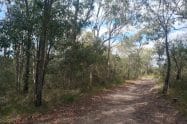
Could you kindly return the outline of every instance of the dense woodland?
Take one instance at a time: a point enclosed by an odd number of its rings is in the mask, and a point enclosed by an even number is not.
[[[135,79],[145,75],[154,75],[162,82],[163,86],[162,93],[165,94],[172,93],[183,98],[184,102],[187,102],[187,34],[187,20],[187,2],[184,0],[0,0],[1,13],[5,14],[0,19],[0,116],[4,117],[11,114],[19,114],[32,111],[36,111],[43,106],[53,106],[69,102],[73,102],[78,96],[78,94],[84,94],[91,91],[113,85],[123,83],[129,79]]]

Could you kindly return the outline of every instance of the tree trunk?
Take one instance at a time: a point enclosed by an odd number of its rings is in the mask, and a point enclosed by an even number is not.
[[[44,67],[45,59],[44,61],[45,57],[45,30],[43,33],[44,35],[42,36],[41,37],[39,44],[39,49],[37,55],[37,61],[36,70],[35,85],[35,106],[41,106],[42,102],[42,92],[44,80]]]
[[[75,5],[75,6],[74,21],[73,19],[74,23],[73,27],[74,25],[73,29],[74,27],[72,34],[72,42],[76,42],[77,37],[79,30],[79,26],[77,20],[78,22],[78,19],[79,7],[80,1],[78,0],[76,0]]]
[[[165,34],[165,45],[166,49],[167,63],[167,70],[164,84],[163,89],[163,94],[167,94],[169,86],[170,73],[171,67],[171,63],[169,51],[168,35],[168,32],[166,29]]]
[[[129,54],[128,56],[128,68],[127,66],[128,70],[128,77],[127,77],[129,81],[130,77],[130,73],[131,61]]]
[[[42,102],[42,92],[44,81],[44,73],[45,57],[45,49],[46,39],[47,29],[45,19],[43,21],[42,31],[39,43],[39,49],[37,53],[37,57],[36,70],[35,85],[35,106],[41,106]]]
[[[92,83],[93,78],[92,69],[93,71],[92,67],[93,69],[92,65],[90,65],[89,70],[90,70],[89,77],[89,89],[93,88],[92,87]]]
[[[180,80],[181,78],[181,69],[180,68],[178,69],[177,70],[176,80]]]
[[[8,48],[4,47],[4,52],[3,50],[4,56],[5,59],[7,56],[7,49]]]
[[[31,34],[29,30],[28,32],[28,38],[27,42],[26,55],[26,62],[24,75],[23,79],[24,77],[23,82],[24,84],[23,91],[26,95],[27,94],[29,89],[29,82],[30,68],[30,64],[31,52],[30,54],[31,48]]]
[[[20,91],[20,74],[21,76],[20,71],[20,45],[18,44],[16,44],[15,49],[16,52],[15,57],[16,61],[15,59],[16,63],[15,61],[16,65],[16,88],[18,94]]]
[[[29,7],[28,2],[29,1],[25,0],[26,13],[28,26],[27,27],[27,36],[26,51],[26,59],[25,70],[23,78],[24,87],[23,88],[23,93],[27,94],[29,89],[29,81],[30,69],[30,65],[31,51],[32,38],[31,40],[32,35],[31,32],[32,32],[31,29],[30,17],[29,12]]]
[[[50,0],[45,0],[44,3],[44,8],[42,24],[42,28],[39,44],[39,49],[37,53],[37,60],[36,71],[35,88],[35,106],[37,107],[42,105],[42,93],[44,81],[45,73],[46,54],[47,40],[48,26],[50,18],[50,13],[52,4],[52,0],[48,1]]]
[[[109,39],[108,44],[108,48],[107,59],[108,57],[107,62],[108,66],[107,67],[107,77],[109,81],[110,79],[110,59],[111,45],[111,41]],[[110,37],[110,36],[109,35],[109,37]]]

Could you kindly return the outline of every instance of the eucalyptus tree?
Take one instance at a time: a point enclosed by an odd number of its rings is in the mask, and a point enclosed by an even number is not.
[[[78,36],[81,32],[81,29],[89,24],[89,20],[93,9],[94,0],[89,0],[81,1],[77,0],[73,1],[65,0],[64,1],[58,0],[46,0],[42,1],[36,0],[32,1],[30,0],[18,1],[20,0],[9,1],[4,1],[5,5],[6,3],[7,10],[5,18],[2,21],[0,29],[2,29],[0,33],[1,41],[0,45],[5,51],[5,55],[7,48],[12,48],[14,53],[13,57],[16,61],[16,74],[17,84],[23,81],[23,89],[24,93],[28,93],[31,71],[32,68],[33,72],[33,79],[35,86],[35,105],[40,106],[42,102],[42,93],[46,72],[48,63],[51,59],[51,55],[59,53],[61,48],[65,50],[66,49],[72,49],[77,46],[78,42]],[[33,65],[30,63],[33,62]]]
[[[171,45],[170,51],[171,53],[171,57],[174,63],[175,63],[176,71],[176,80],[181,80],[182,78],[182,71],[185,65],[185,62],[187,58],[187,50],[186,52],[187,47],[184,40],[174,40],[172,44]]]
[[[43,5],[42,14],[41,27],[39,35],[40,39],[39,39],[37,55],[36,73],[35,82],[35,105],[39,107],[42,103],[42,90],[43,88],[46,71],[47,66],[49,62],[49,56],[51,48],[51,44],[52,46],[61,47],[56,44],[61,44],[68,43],[63,46],[65,49],[76,50],[78,49],[73,49],[78,47],[78,43],[76,43],[77,39],[77,37],[81,31],[81,30],[84,26],[88,24],[90,17],[91,12],[93,8],[93,0],[79,1],[80,0],[72,1],[45,0],[42,4]],[[55,49],[55,47],[52,48]]]
[[[26,26],[25,28],[27,29],[25,29],[27,33],[26,49],[26,59],[25,68],[24,72],[25,70],[23,77],[23,81],[24,85],[23,90],[24,93],[28,93],[29,87],[29,79],[30,73],[31,53],[32,43],[33,29],[33,23],[32,23],[33,21],[32,16],[34,16],[30,14],[34,14],[32,10],[30,10],[31,6],[36,4],[34,0],[33,4],[32,1],[24,0],[25,8],[24,6],[25,10],[25,13],[24,13],[26,20]]]
[[[181,1],[182,3],[182,5],[179,11],[178,12],[178,16],[182,19],[187,19],[187,1],[185,0]]]
[[[165,40],[165,49],[167,60],[167,68],[164,85],[163,88],[163,93],[166,94],[168,90],[169,86],[170,73],[171,69],[171,62],[169,50],[169,44],[168,35],[170,32],[177,19],[176,16],[181,6],[182,0],[156,0],[152,1],[146,1],[145,3],[147,10],[147,16],[146,16],[149,23],[149,25],[155,26],[150,28],[152,29],[149,30],[152,30],[158,34],[155,35],[159,36],[157,38],[163,37]],[[156,21],[151,21],[154,20]]]
[[[16,1],[7,1],[9,2],[4,1],[6,6],[7,10],[5,18],[3,18],[1,25],[2,27],[1,34],[5,34],[3,35],[7,37],[4,37],[3,41],[9,44],[8,48],[13,49],[13,57],[15,58],[16,72],[16,86],[18,91],[19,91],[21,82],[22,82],[22,74],[24,59],[24,53],[25,35],[25,25],[26,25],[25,21],[23,8],[22,3],[24,2]],[[13,3],[15,4],[12,4]]]
[[[144,38],[144,36],[147,31],[146,29],[143,29],[134,34],[134,35],[124,39],[124,40],[119,47],[121,57],[124,58],[128,62],[124,65],[126,65],[126,78],[130,79],[131,78],[136,78],[144,74],[148,73],[151,66],[151,60],[152,60],[151,56],[153,55],[151,50],[145,48],[144,46],[148,44],[147,43]]]
[[[107,75],[109,79],[110,75],[110,67],[111,69],[110,57],[112,46],[113,43],[117,40],[119,40],[123,38],[123,34],[124,32],[122,31],[124,28],[129,22],[130,15],[129,10],[129,1],[127,0],[103,0],[99,1],[96,1],[96,5],[95,12],[93,19],[95,19],[96,20],[92,22],[93,24],[93,29],[92,29],[96,38],[101,38],[104,46],[104,44],[107,44],[108,49],[107,53],[108,63],[108,73]]]

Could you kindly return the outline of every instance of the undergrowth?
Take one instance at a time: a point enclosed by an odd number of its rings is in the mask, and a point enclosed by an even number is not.
[[[43,105],[40,107],[35,107],[33,103],[33,94],[29,94],[26,96],[19,94],[19,95],[13,92],[8,95],[6,96],[8,97],[2,97],[0,100],[1,103],[2,101],[0,108],[0,123],[8,123],[14,121],[12,120],[20,117],[18,116],[26,116],[26,117],[30,116],[34,114],[41,114],[54,109],[55,108],[59,106],[68,104],[69,105],[76,102],[77,101],[83,96],[86,95],[93,95],[105,89],[108,89],[117,86],[121,84],[121,82],[118,82],[114,83],[110,83],[103,85],[96,85],[92,87],[92,88],[88,90],[84,90],[84,92],[83,93],[81,89],[71,90],[65,90],[61,88],[51,89],[44,88],[43,101]]]
[[[177,107],[181,113],[185,115],[187,118],[187,80],[185,79],[186,80],[175,81],[171,82],[169,93],[169,97],[173,98],[177,98],[179,101],[176,103]]]
[[[170,86],[168,91],[168,95],[164,97],[166,98],[164,99],[170,100],[173,104],[173,99],[177,99],[177,101],[178,102],[174,103],[175,107],[179,110],[179,112],[185,116],[186,118],[187,116],[187,78],[185,78],[182,80],[178,80],[178,81],[174,79],[171,78],[170,81]],[[160,76],[156,76],[157,82],[157,86],[158,84],[160,88],[158,93],[161,94],[162,94],[162,91],[164,79],[162,76],[158,77]]]

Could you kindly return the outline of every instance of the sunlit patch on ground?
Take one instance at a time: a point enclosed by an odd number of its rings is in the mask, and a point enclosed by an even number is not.
[[[159,87],[153,79],[149,79],[145,78],[147,79],[135,80],[137,81],[131,80],[129,84],[116,88],[112,90],[104,91],[105,93],[100,95],[94,96],[86,101],[85,102],[91,101],[93,102],[81,104],[73,109],[73,107],[67,108],[61,108],[69,112],[68,116],[63,116],[65,115],[65,111],[56,110],[56,112],[52,113],[47,116],[42,117],[38,117],[37,120],[32,120],[32,122],[50,123],[59,124],[63,123],[64,124],[177,124],[175,123],[182,124],[187,124],[184,120],[180,119],[180,116],[178,116],[178,111],[173,107],[165,100],[158,96],[157,91]]]

